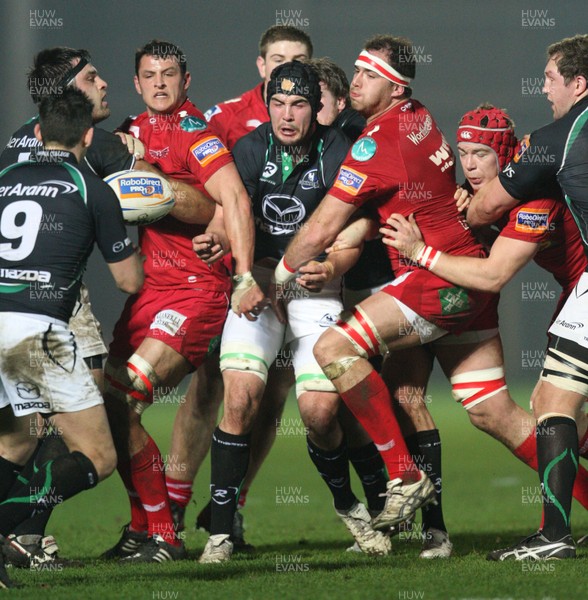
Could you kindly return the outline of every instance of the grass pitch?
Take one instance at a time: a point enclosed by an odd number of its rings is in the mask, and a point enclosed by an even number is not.
[[[206,535],[192,528],[198,511],[206,502],[209,479],[208,463],[197,476],[194,495],[197,505],[191,505],[186,513],[188,560],[170,564],[121,566],[96,560],[98,555],[117,541],[120,528],[129,520],[128,501],[117,474],[96,488],[73,499],[55,511],[47,530],[59,540],[62,556],[82,558],[87,566],[59,571],[30,572],[10,570],[12,578],[24,587],[9,592],[13,598],[190,600],[202,598],[223,599],[382,599],[405,600],[460,599],[493,600],[522,599],[567,600],[584,598],[588,547],[580,548],[578,560],[495,564],[484,560],[488,551],[514,542],[536,530],[540,519],[537,475],[515,459],[504,447],[470,426],[465,412],[451,401],[447,386],[440,384],[431,388],[431,410],[442,434],[444,479],[443,503],[446,521],[454,547],[454,556],[446,561],[424,561],[419,559],[420,541],[416,534],[393,539],[393,554],[386,558],[373,558],[344,551],[351,543],[349,534],[334,512],[330,495],[307,456],[302,425],[294,402],[289,402],[272,452],[249,495],[245,511],[246,539],[257,548],[253,555],[237,555],[226,565],[200,565],[195,562],[206,541]],[[145,424],[158,443],[163,454],[167,453],[175,405],[159,404],[145,413]],[[588,533],[588,513],[575,501],[573,510],[574,538]],[[514,395],[526,404],[531,389],[523,388]],[[355,479],[354,489],[360,496],[361,487]]]

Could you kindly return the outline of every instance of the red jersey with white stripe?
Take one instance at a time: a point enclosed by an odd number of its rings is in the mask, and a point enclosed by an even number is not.
[[[270,120],[263,95],[264,82],[238,97],[218,104],[206,111],[205,118],[216,130],[231,150],[240,138],[254,130],[261,124]]]
[[[584,252],[578,228],[572,216],[563,199],[547,198],[526,202],[513,208],[508,215],[508,221],[499,235],[510,238],[539,244],[540,248],[534,258],[535,262],[541,267],[552,274],[563,289],[563,294],[567,297],[588,265]]]
[[[129,126],[129,131],[144,143],[146,150],[144,159],[167,175],[190,184],[203,192],[205,182],[222,167],[232,162],[232,156],[215,131],[208,126],[203,114],[187,99],[173,114],[150,116],[145,112],[134,119]],[[144,266],[146,287],[157,289],[166,289],[172,286],[185,289],[202,289],[229,292],[231,283],[225,266],[221,260],[209,267],[194,254],[191,238],[205,231],[205,226],[184,223],[169,215],[154,224],[140,227],[139,238],[142,253],[146,256]]]
[[[380,223],[384,224],[391,213],[399,213],[407,217],[413,212],[426,243],[439,250],[458,255],[484,256],[483,248],[475,239],[463,217],[457,210],[454,199],[455,185],[455,156],[428,110],[418,101],[411,99],[393,107],[368,124],[343,162],[336,182],[329,193],[341,200],[359,206],[366,204],[366,208],[376,213]],[[387,247],[396,276],[415,268],[414,263],[407,264],[395,249]]]

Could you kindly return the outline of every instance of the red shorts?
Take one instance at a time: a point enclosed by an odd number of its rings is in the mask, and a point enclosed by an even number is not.
[[[385,287],[382,291],[397,299],[407,306],[424,319],[453,334],[457,334],[466,331],[489,329],[498,327],[497,306],[499,295],[490,293],[471,290],[452,284],[425,269],[418,269],[404,274]]]
[[[123,312],[114,329],[110,352],[112,356],[127,359],[135,352],[144,339],[148,337],[160,340],[180,354],[197,369],[209,353],[213,352],[220,343],[220,338],[228,310],[228,298],[224,292],[201,290],[178,289],[161,291],[148,288],[129,298],[125,305]]]

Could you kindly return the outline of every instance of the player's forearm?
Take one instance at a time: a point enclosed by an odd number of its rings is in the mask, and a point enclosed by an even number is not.
[[[174,197],[175,201],[174,208],[170,211],[170,215],[180,221],[192,224],[196,224],[207,225],[213,217],[215,209],[215,202],[195,187],[185,182],[170,178],[167,178],[174,192]]]
[[[303,225],[288,247],[284,259],[287,264],[295,271],[302,265],[320,255],[335,239],[343,225],[322,216],[322,205],[319,205],[308,221]]]
[[[481,188],[473,197],[467,211],[467,222],[473,228],[489,225],[495,222],[509,209],[516,205],[517,200],[511,197],[503,188],[498,177],[496,177]]]
[[[336,278],[342,276],[351,268],[355,265],[361,254],[363,247],[361,246],[331,253],[325,262],[330,263],[333,268],[333,273],[332,278]]]
[[[226,252],[230,252],[230,242],[227,233],[224,217],[223,207],[216,203],[214,215],[206,229],[206,233],[214,234],[217,235],[222,245]]]
[[[235,262],[235,274],[242,274],[251,271],[254,253],[255,233],[251,202],[244,188],[243,188],[221,198],[224,217],[224,226],[229,242],[233,258]]]
[[[117,286],[120,290],[126,293],[131,294],[137,293],[141,289],[144,279],[143,260],[138,251],[124,260],[114,263],[108,263],[108,267]]]
[[[323,253],[327,247],[331,245],[352,215],[357,210],[355,206],[343,202],[328,193],[309,219],[301,228],[288,247],[285,255],[276,268],[274,276],[276,283],[283,284],[293,278],[300,267],[307,262]]]
[[[494,268],[490,263],[489,259],[464,256],[454,256],[442,252],[433,267],[429,269],[434,274],[450,282],[463,287],[476,290],[496,293],[500,291],[507,281],[504,276],[504,272],[498,268]]]

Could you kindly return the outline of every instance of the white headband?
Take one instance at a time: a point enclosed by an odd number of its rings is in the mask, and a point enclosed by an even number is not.
[[[375,72],[393,83],[406,87],[410,86],[411,79],[398,73],[393,67],[377,56],[370,54],[367,50],[363,50],[359,55],[354,65]]]

